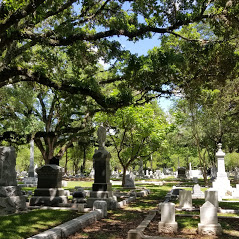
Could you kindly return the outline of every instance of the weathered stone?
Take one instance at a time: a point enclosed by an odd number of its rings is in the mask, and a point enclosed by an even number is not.
[[[212,188],[217,191],[218,191],[218,197],[220,201],[224,196],[225,196],[228,191],[231,192],[232,192],[232,188],[230,185],[230,181],[226,172],[225,171],[225,165],[224,158],[225,154],[222,150],[222,144],[219,143],[218,146],[218,151],[216,154],[217,161],[218,165],[217,164],[218,168],[217,176],[216,180],[212,183],[213,187]]]
[[[186,178],[186,169],[183,167],[179,167],[178,170],[178,176],[176,177],[181,178]]]
[[[216,235],[221,235],[222,231],[221,225],[218,223],[217,210],[217,209],[213,204],[208,201],[204,203],[202,207],[200,207],[200,222],[198,225],[198,232],[199,234]]]
[[[178,224],[179,223],[175,222],[175,205],[176,204],[167,202],[168,203],[160,203],[159,205],[161,212],[161,220],[158,224],[158,229],[159,233],[176,233],[178,228]]]
[[[0,147],[0,186],[17,186],[16,175],[15,167],[16,165],[16,160],[15,149],[12,147]]]
[[[64,169],[57,165],[52,164],[48,164],[36,169],[36,171],[38,175],[38,183],[37,188],[61,188],[62,186],[62,177],[64,173]]]
[[[192,198],[194,199],[198,198],[203,199],[205,196],[206,195],[202,192],[200,187],[199,184],[195,184],[197,185],[194,185],[193,189]]]
[[[218,192],[213,190],[208,190],[206,191],[205,192],[205,201],[210,201],[208,202],[212,203],[217,209],[219,205],[218,200]]]
[[[47,164],[36,170],[36,171],[38,175],[38,184],[37,188],[34,192],[34,196],[30,198],[30,205],[32,206],[36,205],[57,206],[61,203],[67,203],[67,198],[65,195],[64,189],[62,187],[61,189],[62,183],[62,177],[64,173],[64,169],[57,165],[51,164]]]
[[[104,218],[107,217],[107,202],[99,200],[96,200],[93,204],[93,210],[97,209],[101,209],[103,213],[103,216]]]
[[[184,209],[191,209],[192,207],[192,196],[191,191],[181,190],[179,193],[179,206]]]
[[[124,187],[129,188],[135,188],[135,182],[134,184],[135,176],[133,173],[129,173],[131,174],[127,174],[125,177],[125,183]]]

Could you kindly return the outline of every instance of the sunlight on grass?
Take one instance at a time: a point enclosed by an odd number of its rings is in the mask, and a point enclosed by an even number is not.
[[[12,215],[4,216],[0,216],[0,238],[5,239],[15,239],[26,238],[47,229],[60,224],[81,215],[75,212],[70,211],[58,210],[34,210],[27,213]]]

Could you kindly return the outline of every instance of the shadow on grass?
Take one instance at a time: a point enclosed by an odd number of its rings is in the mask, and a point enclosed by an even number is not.
[[[34,210],[27,213],[17,214],[16,215],[0,216],[0,239],[15,239],[26,238],[39,233],[43,231],[65,222],[74,218],[81,215],[78,213],[70,211],[56,210]]]

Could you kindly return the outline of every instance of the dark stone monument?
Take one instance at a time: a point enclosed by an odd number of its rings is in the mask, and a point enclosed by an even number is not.
[[[67,198],[65,195],[64,189],[60,187],[62,187],[62,177],[64,173],[64,170],[60,166],[52,164],[48,164],[36,169],[36,171],[38,175],[38,183],[37,188],[34,192],[34,196],[30,199],[30,206],[37,205],[58,206],[60,202],[61,203],[67,203]]]
[[[187,178],[186,175],[186,169],[183,167],[179,167],[178,170],[178,176],[176,177],[181,178]]]
[[[113,198],[112,189],[112,185],[110,182],[110,174],[111,176],[110,167],[110,160],[111,156],[109,152],[104,148],[105,144],[106,136],[106,129],[102,126],[100,126],[97,132],[98,138],[99,148],[95,152],[93,156],[95,173],[94,178],[94,183],[92,186],[92,190],[90,193],[90,198],[88,198],[87,202],[87,206],[89,207],[93,207],[93,204],[95,200],[104,199],[107,203],[107,208],[110,209],[115,209],[116,207],[117,201]]]
[[[17,186],[16,173],[15,168],[16,164],[16,160],[15,149],[12,147],[0,147],[0,215],[5,215],[14,213],[18,211],[21,211],[26,210],[26,199],[23,195],[21,191],[19,186]]]

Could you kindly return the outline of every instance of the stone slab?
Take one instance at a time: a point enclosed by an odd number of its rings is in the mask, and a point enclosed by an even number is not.
[[[66,203],[68,202],[68,198],[65,196],[52,197],[42,196],[34,196],[32,197],[31,197],[29,205],[32,206],[36,206],[34,205],[38,206],[42,205],[49,206],[59,206],[60,203]]]
[[[199,223],[198,226],[198,233],[202,235],[221,235],[222,233],[222,229],[220,224],[219,223],[217,224],[210,224],[206,225]]]
[[[35,196],[47,196],[52,197],[65,196],[65,193],[63,188],[37,188],[36,190],[35,188],[34,195]]]
[[[113,198],[100,198],[102,199],[96,198],[88,198],[87,201],[87,207],[93,208],[93,206],[94,202],[99,200],[104,201],[107,203],[107,209],[112,210],[116,210],[117,208],[117,200],[116,200]]]
[[[33,236],[26,239],[58,239],[65,238],[73,234],[79,230],[93,223],[102,218],[103,218],[103,214],[101,209],[97,209],[93,211],[83,215],[79,217],[69,221],[56,227],[39,234]]]

